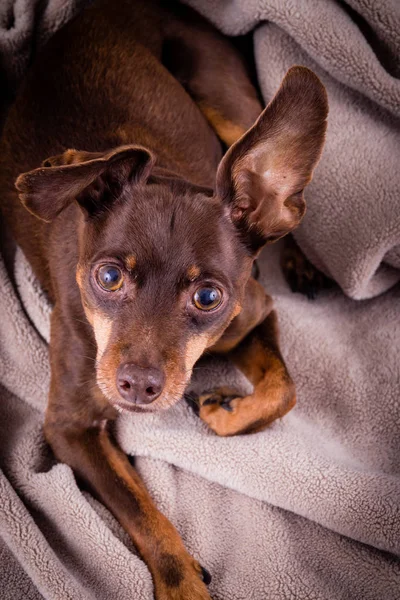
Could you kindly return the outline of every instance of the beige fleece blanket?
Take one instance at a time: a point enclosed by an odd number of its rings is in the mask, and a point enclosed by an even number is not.
[[[392,169],[400,137],[396,114],[396,65],[388,67],[377,59],[376,40],[383,43],[385,60],[398,49],[398,4],[363,2],[351,3],[365,18],[376,38],[364,37],[344,3],[303,1],[295,3],[196,0],[198,7],[229,33],[243,32],[268,19],[255,33],[259,80],[267,100],[288,65],[299,62],[315,68],[327,85],[331,100],[331,115],[326,154],[308,194],[310,211],[298,239],[352,297],[377,296],[361,302],[345,297],[337,287],[312,302],[290,292],[279,270],[279,246],[263,252],[260,278],[274,298],[279,314],[283,352],[298,389],[298,406],[264,433],[222,440],[206,429],[185,402],[158,416],[138,415],[120,418],[117,434],[123,449],[137,457],[136,464],[159,507],[178,526],[188,548],[214,575],[210,590],[214,600],[282,600],[303,598],[321,600],[400,600],[400,285],[392,286],[398,278],[398,202],[394,193],[400,174]],[[3,241],[0,270],[0,597],[5,600],[35,599],[152,600],[151,576],[126,535],[106,509],[78,487],[69,466],[54,463],[41,431],[49,374],[47,345],[50,309],[22,254]],[[194,372],[193,389],[224,379],[244,388],[248,384],[225,363],[204,363]],[[30,11],[32,30],[13,37],[14,53],[9,52],[9,73],[39,26],[33,27],[35,11]],[[49,2],[47,7],[65,8],[65,19],[73,13],[73,2]],[[15,13],[24,14],[22,0],[15,3]],[[0,32],[0,48],[11,49]]]

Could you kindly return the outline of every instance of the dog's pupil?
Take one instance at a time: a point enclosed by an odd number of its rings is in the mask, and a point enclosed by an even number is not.
[[[99,269],[97,277],[98,281],[103,288],[110,291],[113,291],[119,288],[122,281],[122,276],[121,272],[118,268],[111,265],[104,265]]]
[[[119,271],[118,270],[113,268],[108,268],[103,275],[103,279],[105,284],[112,284],[117,283],[120,277]]]
[[[198,291],[198,300],[201,305],[205,307],[208,307],[214,303],[218,300],[218,292],[216,289],[210,288],[204,288]]]

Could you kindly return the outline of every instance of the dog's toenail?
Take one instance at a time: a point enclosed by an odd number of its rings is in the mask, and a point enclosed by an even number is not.
[[[211,398],[207,398],[202,404],[202,406],[205,406],[215,404],[217,403],[217,399],[213,397],[209,397]]]
[[[211,575],[205,568],[201,566],[201,575],[203,582],[207,585],[209,585],[210,584],[212,579]]]
[[[234,399],[232,398],[226,398],[220,405],[223,409],[229,412],[231,412],[233,411],[233,407],[231,405],[231,401]]]

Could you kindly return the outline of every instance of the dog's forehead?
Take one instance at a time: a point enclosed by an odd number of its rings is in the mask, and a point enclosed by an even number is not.
[[[223,208],[217,200],[201,194],[177,193],[163,186],[146,186],[146,188],[133,190],[112,212],[105,222],[98,241],[105,250],[109,249],[125,256],[134,257],[136,265],[147,265],[151,268],[163,264],[171,271],[194,266],[204,269],[217,263],[224,269],[224,262],[231,263],[236,242],[232,228],[225,217]]]

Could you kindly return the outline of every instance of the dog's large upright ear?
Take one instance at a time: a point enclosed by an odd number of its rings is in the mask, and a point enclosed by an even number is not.
[[[155,159],[149,151],[142,147],[130,145],[119,147],[111,151],[100,153],[92,153],[69,150],[60,155],[45,160],[41,167],[32,171],[20,175],[16,181],[16,187],[20,194],[20,199],[27,209],[40,219],[50,222],[68,205],[75,199],[87,214],[92,216],[109,208],[112,203],[120,196],[123,188],[128,183],[144,183],[150,174]]]
[[[325,137],[328,103],[325,88],[315,74],[305,67],[295,66],[288,71],[277,93],[251,129],[230,148],[218,167],[216,193],[227,206],[232,220],[238,229],[244,242],[252,252],[256,252],[265,244],[276,240],[293,230],[300,222],[306,209],[302,191],[311,180],[313,171],[321,155]]]

